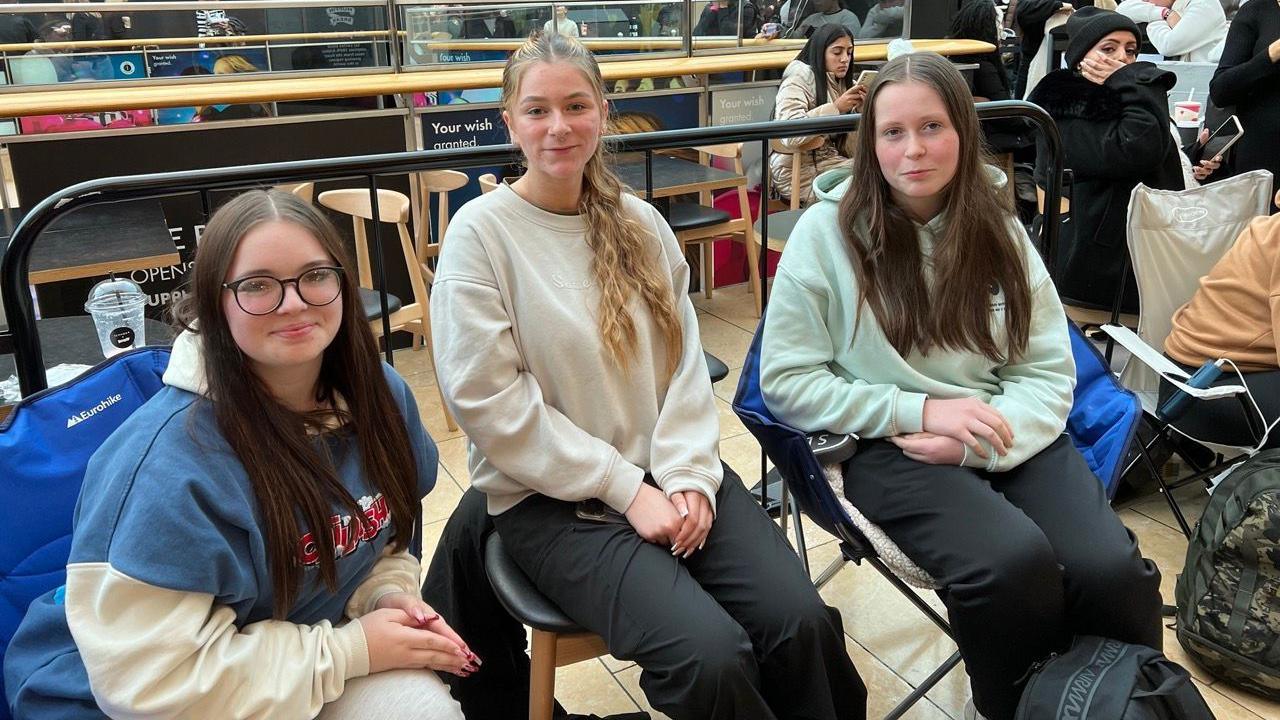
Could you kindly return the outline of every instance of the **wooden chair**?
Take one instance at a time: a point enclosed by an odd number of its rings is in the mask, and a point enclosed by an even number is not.
[[[710,191],[700,191],[698,203],[671,203],[668,220],[683,251],[689,244],[699,244],[702,251],[702,284],[705,297],[712,298],[714,282],[714,240],[727,235],[745,244],[748,258],[750,285],[754,298],[756,315],[760,315],[762,309],[757,245],[751,219],[751,212],[745,181],[736,188],[739,200],[740,217],[732,218],[730,214],[713,206]],[[744,175],[741,143],[695,147],[702,165],[709,165],[712,157],[731,158],[736,174]]]
[[[787,195],[789,202],[789,211],[801,210],[801,200],[806,190],[803,186],[801,175],[804,153],[810,152],[822,146],[827,138],[819,136],[813,138],[797,147],[791,148],[785,145],[778,139],[770,140],[770,148],[772,152],[790,156],[791,168],[791,181]]]
[[[821,146],[826,139],[822,137],[815,137],[798,147],[789,148],[776,139],[770,140],[770,147],[772,152],[789,156],[791,165],[791,180],[788,192],[788,209],[769,214],[768,237],[762,242],[769,250],[782,253],[796,223],[804,212],[801,202],[807,189],[803,187],[801,175],[804,154]],[[761,223],[758,219],[753,227],[758,242],[761,235]]]
[[[315,184],[314,182],[304,182],[300,183],[284,184],[274,186],[278,189],[292,194],[304,200],[309,204],[313,203]]]
[[[391,312],[388,319],[392,330],[406,330],[414,335],[413,345],[416,351],[420,337],[428,352],[432,351],[428,296],[426,282],[428,273],[419,260],[412,243],[408,229],[410,202],[406,195],[392,190],[378,189],[378,214],[381,221],[395,224],[412,292],[412,301]],[[360,288],[374,289],[369,257],[369,242],[364,223],[373,219],[369,190],[362,188],[323,191],[318,197],[319,205],[352,217]],[[449,431],[457,431],[457,426],[444,403],[437,376],[436,387]],[[383,327],[380,316],[370,321],[375,337],[381,337]]]
[[[422,171],[416,174],[421,220],[417,225],[415,249],[428,282],[433,282],[434,276],[432,259],[438,257],[448,225],[449,213],[448,193],[466,186],[471,179],[464,173],[452,170]],[[431,221],[431,194],[436,194],[435,221],[435,242],[431,241],[431,229],[433,225]]]
[[[491,173],[486,173],[481,175],[477,179],[481,189],[482,193],[487,193],[497,188],[500,183],[495,174]]]

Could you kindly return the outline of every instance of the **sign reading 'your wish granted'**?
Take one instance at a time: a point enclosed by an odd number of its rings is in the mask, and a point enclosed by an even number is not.
[[[426,113],[422,117],[425,149],[448,149],[505,144],[508,140],[508,135],[500,117],[500,110],[496,108],[485,108]]]

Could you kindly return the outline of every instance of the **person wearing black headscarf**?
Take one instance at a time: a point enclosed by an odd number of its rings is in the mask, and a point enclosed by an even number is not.
[[[1138,182],[1155,189],[1184,190],[1180,151],[1170,129],[1167,95],[1177,76],[1150,63],[1136,61],[1141,35],[1133,21],[1115,12],[1086,8],[1076,12],[1065,27],[1070,41],[1064,57],[1068,67],[1046,74],[1027,99],[1045,109],[1055,121],[1061,136],[1066,168],[1073,170],[1069,220],[1062,225],[1054,270],[1055,281],[1065,303],[1109,310],[1124,282],[1123,311],[1136,312],[1137,295],[1132,273],[1122,273],[1127,255],[1126,220],[1130,194]],[[1036,182],[1042,189],[1047,186],[1046,165],[1049,149],[1042,135],[1037,142]]]

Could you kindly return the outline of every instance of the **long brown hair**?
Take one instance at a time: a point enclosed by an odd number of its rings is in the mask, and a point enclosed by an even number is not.
[[[592,269],[600,289],[598,326],[601,338],[612,359],[625,370],[637,343],[637,333],[630,305],[633,298],[640,297],[658,326],[665,341],[667,375],[674,373],[682,354],[683,334],[669,282],[651,256],[650,233],[635,219],[622,212],[624,187],[608,166],[605,144],[600,142],[585,167],[579,209],[588,229],[586,241],[593,252]],[[598,64],[592,54],[575,38],[557,33],[543,34],[535,31],[512,55],[504,67],[501,104],[505,111],[512,112],[524,71],[535,63],[564,62],[577,68],[592,86],[598,103],[604,107],[604,84]],[[685,288],[674,288],[676,293],[683,293]]]
[[[856,138],[851,185],[840,203],[840,223],[853,257],[861,302],[865,302],[893,347],[904,357],[914,348],[926,355],[935,345],[945,349],[975,351],[997,362],[1010,359],[994,339],[990,310],[993,290],[1003,289],[1009,356],[1024,353],[1029,335],[1031,301],[1026,262],[1018,239],[1010,229],[1012,209],[1006,197],[985,173],[991,158],[984,148],[975,107],[961,74],[943,57],[930,53],[913,53],[896,58],[883,66],[870,87]],[[932,88],[941,98],[959,138],[959,157],[955,176],[944,191],[945,226],[932,251],[934,280],[931,291],[924,277],[923,260],[916,228],[904,210],[896,205],[876,156],[876,105],[880,90],[892,83],[919,82]]]
[[[346,420],[340,431],[354,434],[368,483],[382,492],[390,512],[396,550],[406,547],[412,534],[417,487],[417,469],[406,427],[380,366],[375,340],[362,312],[351,263],[335,228],[308,203],[280,190],[252,190],[232,198],[211,217],[198,245],[189,294],[174,307],[174,317],[183,328],[199,335],[208,392],[217,426],[249,477],[263,521],[273,585],[274,617],[284,619],[298,591],[302,571],[299,558],[300,523],[311,532],[317,546],[320,577],[330,590],[337,590],[335,551],[330,522],[336,505],[351,517],[353,525],[364,521],[364,513],[338,476],[333,461],[309,434],[334,419],[334,412],[304,414],[293,411],[275,399],[247,362],[234,340],[223,310],[223,285],[241,239],[255,226],[268,221],[285,221],[307,230],[342,269],[342,314],[339,330],[324,353],[315,399],[332,404],[339,398],[347,405],[338,420]]]

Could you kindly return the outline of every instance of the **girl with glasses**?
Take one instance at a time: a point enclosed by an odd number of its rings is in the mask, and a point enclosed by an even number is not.
[[[478,669],[479,659],[419,595],[419,558],[410,550],[420,500],[436,482],[437,451],[420,420],[412,391],[395,371],[380,363],[338,233],[314,208],[288,193],[250,190],[228,202],[210,220],[197,252],[190,292],[174,310],[181,326],[160,392],[116,430],[89,463],[77,511],[65,588],[35,602],[7,653],[5,685],[16,717],[79,717],[462,718],[460,710],[434,671],[466,675]]]

